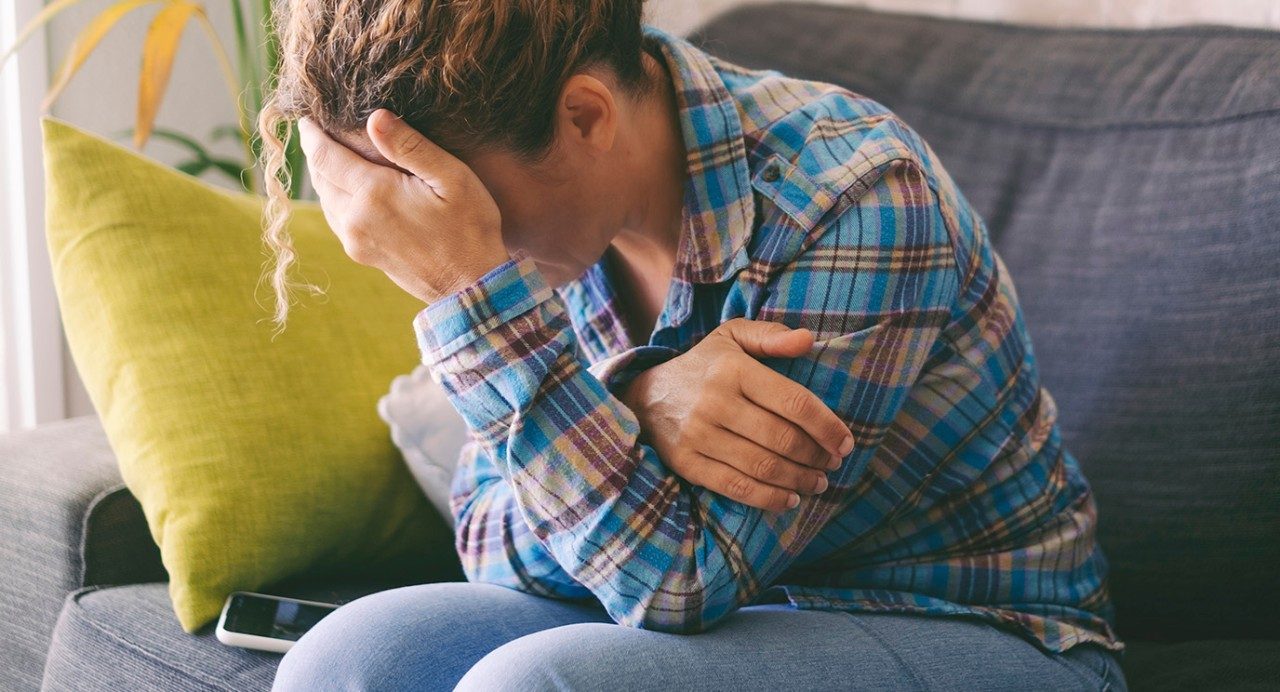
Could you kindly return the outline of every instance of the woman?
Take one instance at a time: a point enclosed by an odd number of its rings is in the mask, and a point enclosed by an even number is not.
[[[280,663],[276,689],[461,689],[736,687],[766,688],[921,687],[1124,689],[1091,492],[1074,459],[1061,445],[1053,399],[1042,389],[1014,289],[978,218],[923,140],[880,104],[840,88],[732,66],[642,23],[639,0],[495,0],[491,2],[291,0],[276,7],[283,57],[276,91],[260,122],[269,169],[280,167],[282,122],[298,119],[311,174],[328,220],[353,260],[376,267],[427,305],[413,321],[422,356],[472,430],[452,488],[457,546],[469,583],[416,585],[374,594],[345,605],[310,631]],[[292,253],[283,230],[283,189],[274,187],[266,234],[277,254],[278,323],[286,316]]]

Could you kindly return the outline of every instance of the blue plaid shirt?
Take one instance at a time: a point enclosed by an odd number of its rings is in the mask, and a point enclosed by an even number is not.
[[[974,616],[1019,633],[1051,652],[1089,641],[1119,651],[1105,579],[1107,564],[1095,540],[1096,508],[1088,484],[1060,439],[1054,401],[1042,386],[1013,285],[977,216],[924,141],[884,106],[842,88],[729,65],[653,28],[647,34],[675,83],[689,176],[677,263],[666,302],[647,345],[629,342],[603,261],[563,287],[549,287],[531,260],[520,252],[467,288],[426,308],[413,320],[422,356],[472,431],[452,487],[456,542],[467,577],[550,597],[596,599],[622,625],[684,633],[700,632],[743,605],[783,599],[800,608]],[[688,350],[718,325],[740,316],[814,331],[817,344],[806,357],[764,362],[819,395],[850,427],[856,446],[822,492],[781,513],[762,512],[682,480],[640,438],[636,416],[613,395],[637,372]]]

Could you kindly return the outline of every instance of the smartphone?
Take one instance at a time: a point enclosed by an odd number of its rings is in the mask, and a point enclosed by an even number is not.
[[[226,645],[279,653],[286,653],[298,639],[323,618],[338,608],[338,605],[242,591],[236,591],[228,596],[216,627],[216,638]]]

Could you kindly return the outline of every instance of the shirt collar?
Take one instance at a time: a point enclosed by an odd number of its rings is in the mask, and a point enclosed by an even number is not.
[[[647,25],[644,32],[658,48],[672,81],[677,102],[682,136],[687,154],[688,180],[685,191],[681,234],[674,275],[691,283],[714,283],[724,281],[747,264],[746,246],[754,224],[755,206],[741,119],[735,100],[708,55],[686,41]]]

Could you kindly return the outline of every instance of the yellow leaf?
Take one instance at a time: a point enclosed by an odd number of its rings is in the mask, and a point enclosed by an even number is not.
[[[41,105],[41,110],[47,110],[65,88],[71,79],[102,39],[120,19],[133,10],[143,5],[153,3],[159,0],[120,0],[99,14],[82,30],[69,50],[67,55]]]
[[[144,42],[141,71],[138,94],[137,119],[134,136],[134,145],[138,150],[143,147],[151,134],[160,105],[167,87],[174,59],[182,33],[191,17],[199,11],[200,5],[184,0],[173,0],[158,12],[150,25]]]
[[[14,43],[0,57],[1,66],[35,31],[62,11],[81,1],[79,0],[56,0],[46,6],[33,18],[27,23],[19,33]]]

